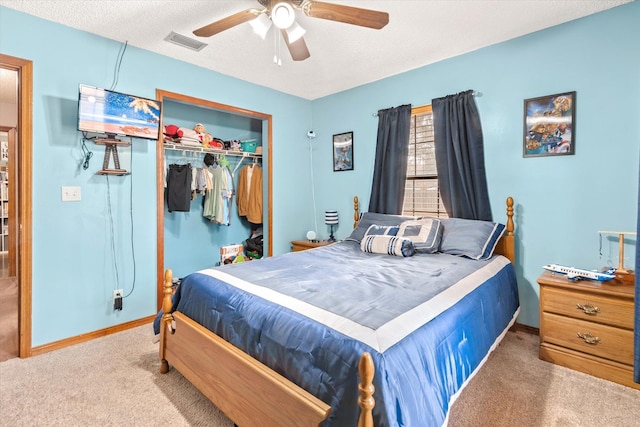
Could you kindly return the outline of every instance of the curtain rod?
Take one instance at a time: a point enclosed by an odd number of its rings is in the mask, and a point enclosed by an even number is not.
[[[477,91],[473,91],[472,94],[475,97],[482,97],[482,92]],[[374,113],[372,113],[372,117],[378,117],[378,113],[376,112]]]

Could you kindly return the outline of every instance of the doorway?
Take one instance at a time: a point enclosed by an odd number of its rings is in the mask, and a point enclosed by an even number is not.
[[[19,299],[17,269],[15,245],[15,216],[11,205],[16,199],[9,192],[15,188],[10,182],[15,181],[15,160],[11,158],[15,152],[16,131],[15,127],[0,126],[0,362],[19,356],[19,316]],[[12,80],[17,83],[17,76],[7,76],[4,71],[0,78],[4,82]],[[8,94],[3,93],[1,94],[3,101]]]
[[[0,281],[0,309],[4,312],[5,306],[10,317],[0,317],[0,327],[3,331],[0,337],[0,346],[4,351],[6,343],[7,355],[0,351],[0,361],[13,357],[29,357],[31,353],[31,294],[32,262],[31,244],[32,180],[32,94],[33,66],[31,61],[0,54],[0,106],[2,119],[0,123],[0,205],[0,263],[2,274]],[[5,326],[4,322],[12,322]]]

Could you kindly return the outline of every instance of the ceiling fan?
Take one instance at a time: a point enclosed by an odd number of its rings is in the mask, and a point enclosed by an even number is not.
[[[193,31],[196,36],[203,37],[209,37],[246,22],[250,22],[255,31],[264,39],[268,30],[273,25],[279,29],[294,61],[301,61],[311,57],[303,37],[305,30],[295,21],[295,10],[301,10],[306,16],[377,29],[383,28],[389,21],[389,13],[372,10],[311,0],[256,0],[263,6],[263,10],[255,9],[248,9],[234,14]]]

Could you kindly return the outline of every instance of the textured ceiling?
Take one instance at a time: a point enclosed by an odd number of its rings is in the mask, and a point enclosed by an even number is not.
[[[254,33],[250,25],[245,23],[208,38],[198,38],[191,34],[193,30],[242,10],[262,7],[256,0],[0,0],[1,5],[72,27],[198,65],[221,73],[307,99],[315,99],[461,54],[627,3],[633,0],[394,0],[326,1],[389,12],[389,25],[380,30],[376,30],[308,17],[297,11],[297,20],[307,31],[305,40],[312,57],[302,62],[292,61],[284,43],[277,43],[272,28],[264,41]],[[197,52],[163,41],[171,31],[205,42],[209,45]],[[282,64],[277,66],[272,60],[279,46]]]

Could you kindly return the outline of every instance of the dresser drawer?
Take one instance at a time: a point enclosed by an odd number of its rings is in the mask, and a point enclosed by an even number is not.
[[[633,301],[614,298],[609,298],[605,296],[592,294],[588,292],[583,292],[550,287],[545,287],[541,293],[541,311],[565,315],[578,319],[601,323],[633,330],[634,309]]]
[[[541,315],[541,341],[551,343],[585,353],[615,361],[628,365],[633,365],[633,332],[631,331],[579,319],[571,318],[543,311]],[[579,333],[585,335],[589,334],[599,338],[599,342],[590,344],[578,336]]]

